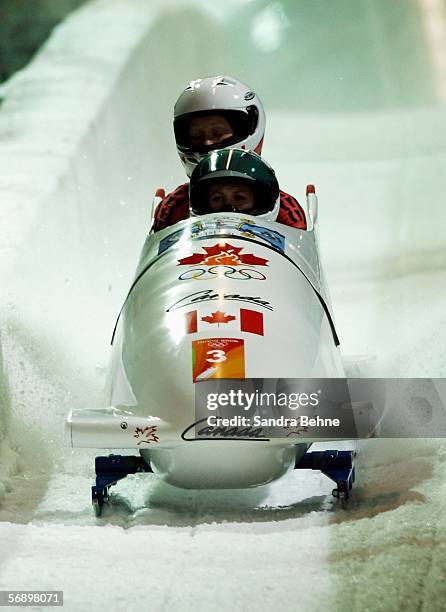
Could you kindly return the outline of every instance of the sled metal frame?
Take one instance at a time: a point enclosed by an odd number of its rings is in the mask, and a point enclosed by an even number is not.
[[[294,469],[308,469],[320,471],[336,483],[336,487],[331,494],[338,499],[341,506],[345,507],[350,495],[350,491],[355,480],[355,469],[353,463],[354,451],[325,450],[308,452],[296,462]],[[97,517],[101,516],[104,504],[109,501],[109,488],[130,474],[145,472],[153,472],[150,466],[140,456],[125,456],[112,454],[108,456],[98,456],[95,460],[96,484],[92,488],[92,503]]]
[[[99,456],[95,458],[96,485],[92,487],[92,503],[97,517],[101,516],[103,507],[109,498],[109,488],[128,475],[141,472],[152,472],[151,468],[140,456],[125,456],[112,454],[108,456]]]
[[[332,492],[333,496],[337,498],[341,506],[345,507],[350,496],[350,491],[355,480],[355,469],[353,463],[354,451],[325,450],[308,452],[296,462],[294,469],[305,469],[318,470],[328,477],[336,483],[336,487]]]

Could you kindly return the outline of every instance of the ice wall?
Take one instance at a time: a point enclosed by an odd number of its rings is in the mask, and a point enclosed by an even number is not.
[[[1,393],[0,440],[4,440],[5,431],[23,454],[31,450],[41,461],[48,455],[53,459],[60,446],[63,421],[69,407],[92,405],[102,401],[103,375],[113,323],[130,280],[149,222],[148,212],[153,193],[160,184],[170,187],[184,179],[173,143],[171,128],[171,108],[173,99],[189,77],[191,63],[200,73],[211,69],[206,57],[220,35],[212,17],[187,4],[173,12],[170,2],[111,0],[89,3],[60,25],[32,63],[6,83],[0,115],[0,207],[1,336],[5,367]],[[202,47],[202,54],[188,44],[190,33],[185,24],[214,33]]]
[[[25,0],[0,0],[0,82],[5,80],[16,71],[26,64],[46,39],[54,26],[59,22],[71,11],[81,4],[86,0]]]

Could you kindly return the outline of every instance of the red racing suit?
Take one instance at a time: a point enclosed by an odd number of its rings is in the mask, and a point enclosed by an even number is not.
[[[156,232],[175,224],[180,221],[189,218],[189,184],[186,183],[176,188],[173,192],[164,197],[157,207],[155,213],[153,227],[153,231]],[[280,208],[276,221],[288,226],[303,229],[307,228],[305,212],[295,198],[280,190]]]

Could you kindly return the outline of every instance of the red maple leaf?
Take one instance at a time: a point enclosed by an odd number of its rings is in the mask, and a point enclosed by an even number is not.
[[[247,265],[256,265],[267,266],[268,260],[252,254],[239,254],[244,249],[241,247],[235,247],[227,243],[219,243],[209,247],[202,247],[206,254],[195,253],[190,256],[180,259],[178,265],[187,265],[202,264],[210,266],[221,265],[229,265],[236,266],[244,264]]]
[[[157,426],[150,426],[143,429],[137,426],[135,429],[134,437],[138,439],[145,434],[146,439],[141,440],[136,444],[140,445],[143,442],[147,443],[154,442],[158,442],[160,438],[156,435],[157,431]]]
[[[217,323],[218,324],[223,323],[227,323],[231,321],[236,319],[236,317],[231,315],[225,315],[223,312],[219,311],[215,311],[217,312],[213,312],[211,316],[206,316],[201,318],[201,320],[207,322],[211,324]]]

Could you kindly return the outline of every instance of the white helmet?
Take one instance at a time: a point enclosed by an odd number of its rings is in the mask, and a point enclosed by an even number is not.
[[[262,104],[257,96],[249,87],[233,77],[227,76],[215,76],[193,80],[178,98],[174,108],[174,129],[178,152],[187,174],[191,176],[193,169],[209,151],[216,149],[222,149],[235,147],[260,153],[262,148],[266,119]],[[223,116],[231,127],[231,136],[215,144],[199,146],[192,144],[189,137],[189,125],[192,118],[217,114]]]

